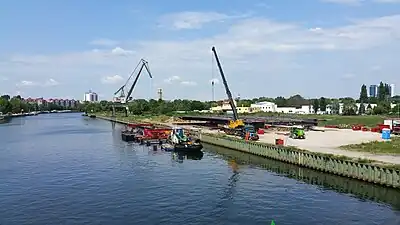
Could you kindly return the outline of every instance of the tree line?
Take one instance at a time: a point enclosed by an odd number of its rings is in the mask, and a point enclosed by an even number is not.
[[[399,107],[400,100],[400,96],[391,96],[390,85],[386,83],[380,82],[379,86],[378,84],[377,96],[368,96],[367,86],[364,83],[361,87],[359,100],[358,98],[357,103],[363,103],[360,108],[359,111],[360,114],[368,113],[377,114],[387,114],[392,113],[397,114],[400,112]],[[377,104],[371,111],[370,104]],[[390,104],[398,104],[393,109]],[[365,108],[364,106],[365,104],[369,105]]]
[[[396,103],[400,102],[400,97],[389,98],[387,92],[380,94],[378,106],[372,109],[370,98],[365,94],[366,86],[361,86],[360,99],[355,99],[348,97],[336,99],[321,97],[322,98],[308,99],[304,98],[300,95],[294,95],[288,98],[281,96],[274,98],[262,97],[250,99],[237,99],[237,106],[249,107],[252,104],[259,102],[266,101],[275,103],[279,107],[300,107],[304,105],[309,105],[318,111],[326,113],[328,106],[333,114],[339,114],[340,103],[343,103],[343,115],[371,114],[388,114],[391,112],[390,105],[391,102]],[[172,101],[136,99],[127,104],[131,113],[136,115],[145,114],[170,114],[177,111],[183,111],[187,112],[194,111],[208,110],[212,107],[223,103],[220,101],[205,101],[178,99]],[[69,109],[55,104],[50,103],[41,105],[34,103],[28,103],[20,96],[14,96],[4,95],[0,97],[0,112],[5,113],[16,113],[34,111],[45,111]],[[112,112],[113,102],[103,100],[97,103],[91,103],[87,102],[82,104],[78,104],[74,110],[85,112]],[[399,106],[392,109],[392,113],[398,114]],[[356,103],[363,103],[359,111]],[[124,109],[117,106],[116,111],[121,111]]]
[[[16,113],[30,112],[35,111],[46,111],[59,110],[63,110],[67,109],[74,110],[84,111],[84,107],[79,104],[75,108],[65,107],[52,103],[40,104],[28,102],[19,95],[11,97],[12,96],[7,95],[4,95],[0,96],[0,110],[3,114]]]
[[[213,102],[204,102],[196,100],[177,99],[172,101],[156,100],[152,99],[148,100],[142,99],[137,99],[130,101],[127,105],[131,114],[137,115],[146,114],[170,114],[177,111],[182,111],[186,112],[206,110],[210,109],[213,105]],[[103,100],[98,103],[84,103],[83,106],[85,112],[111,112],[114,104],[113,102]],[[117,104],[114,110],[122,112],[124,111],[124,107],[117,107],[122,105]]]

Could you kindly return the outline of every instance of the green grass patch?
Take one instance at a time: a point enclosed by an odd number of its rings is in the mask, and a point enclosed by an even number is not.
[[[377,126],[377,124],[382,124],[385,118],[384,116],[374,115],[353,116],[331,115],[317,115],[311,114],[307,115],[281,114],[276,114],[264,113],[266,114],[259,113],[258,116],[272,116],[289,117],[301,119],[318,119],[319,121],[319,126],[332,125],[337,125],[344,128],[351,128],[351,125],[360,124],[364,125],[371,128]]]
[[[361,124],[365,126],[370,128],[375,127],[379,124],[383,123],[384,119],[384,117],[380,116],[349,116],[329,115],[320,115],[315,118],[323,120],[325,121],[320,121],[319,124],[320,126],[331,125],[348,125]]]
[[[384,141],[382,142],[376,141],[365,143],[358,144],[354,144],[342,146],[339,148],[346,150],[364,152],[380,154],[400,154],[400,137],[391,137],[393,138],[389,141]]]

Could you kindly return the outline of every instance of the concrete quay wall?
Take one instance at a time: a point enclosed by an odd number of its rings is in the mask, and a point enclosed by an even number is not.
[[[248,142],[238,139],[236,140],[232,138],[220,137],[216,135],[200,133],[200,140],[206,143],[256,155],[297,165],[337,175],[356,179],[378,184],[395,188],[400,188],[400,171],[395,168],[393,168],[383,165],[375,165],[375,164],[353,161],[344,157],[329,155],[324,155],[306,151],[299,150],[294,148],[277,146],[253,142]]]

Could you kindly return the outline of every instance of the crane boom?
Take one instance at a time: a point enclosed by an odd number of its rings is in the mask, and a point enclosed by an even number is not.
[[[138,73],[131,87],[128,92],[127,96],[126,97],[126,102],[130,100],[129,99],[134,89],[134,87],[135,87],[143,69],[144,67],[148,73],[148,74],[151,79],[152,77],[150,70],[148,66],[148,62],[146,60],[142,59],[141,60],[140,62],[142,63],[142,64]]]
[[[228,97],[229,103],[232,109],[233,113],[233,117],[234,121],[235,121],[239,120],[237,110],[231,93],[226,79],[221,65],[218,57],[217,54],[215,47],[212,47],[212,50],[218,66],[220,74],[221,74],[222,80],[225,87],[226,93]]]
[[[126,86],[124,85],[120,87],[114,94],[115,95],[116,95],[120,92],[123,91],[124,87]],[[121,95],[122,95],[122,94],[121,93]]]

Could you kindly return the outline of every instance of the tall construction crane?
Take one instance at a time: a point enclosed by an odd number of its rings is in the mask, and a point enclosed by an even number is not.
[[[256,140],[258,140],[258,136],[255,132],[255,130],[254,126],[250,125],[245,125],[243,120],[239,119],[239,118],[235,104],[230,90],[225,76],[220,62],[216,51],[215,47],[212,47],[212,51],[216,60],[219,70],[225,89],[233,114],[233,119],[229,121],[228,128],[224,129],[227,134],[230,134],[239,136],[244,137],[246,133],[250,133],[251,137],[251,139]]]
[[[152,75],[147,61],[143,59],[141,59],[135,68],[130,75],[128,79],[125,84],[118,89],[114,94],[114,100],[113,98],[114,103],[113,108],[113,115],[115,115],[115,107],[124,107],[125,109],[125,116],[127,116],[129,112],[129,108],[127,105],[132,99],[131,95],[134,89],[143,70],[145,68],[150,78],[152,79]],[[126,90],[125,89],[139,66],[140,66],[140,68],[133,83],[130,87],[126,95],[125,94]]]

